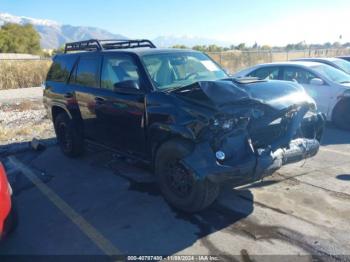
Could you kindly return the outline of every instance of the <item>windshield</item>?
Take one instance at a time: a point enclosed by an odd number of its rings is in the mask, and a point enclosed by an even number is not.
[[[333,61],[331,61],[344,71],[348,73],[350,73],[350,62],[344,61],[346,60],[338,59]]]
[[[324,76],[325,76],[332,81],[342,84],[343,83],[350,83],[350,75],[349,75],[342,71],[333,67],[326,65],[316,65],[318,66],[313,66],[312,69]]]
[[[207,80],[216,80],[228,77],[226,73],[215,63],[212,60],[202,53],[192,52],[172,52],[174,53],[169,53],[146,55],[142,57],[143,62],[156,88],[161,90],[175,88],[189,85],[198,81]]]

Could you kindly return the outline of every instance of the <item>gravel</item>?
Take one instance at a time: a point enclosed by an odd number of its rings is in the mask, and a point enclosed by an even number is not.
[[[6,90],[0,91],[0,145],[6,145],[15,143],[31,141],[34,138],[41,139],[45,139],[54,137],[54,132],[51,120],[47,116],[46,111],[42,102],[42,88],[28,88],[26,89],[22,89]]]
[[[30,88],[11,89],[7,90],[0,90],[0,106],[5,103],[9,103],[20,102],[24,100],[32,99],[36,99],[38,100],[42,99],[43,92],[43,88],[41,87],[34,87]]]

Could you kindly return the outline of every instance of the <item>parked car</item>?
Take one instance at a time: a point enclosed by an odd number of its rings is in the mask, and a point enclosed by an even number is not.
[[[301,58],[297,59],[290,60],[292,61],[298,61],[313,62],[317,62],[329,65],[333,67],[343,71],[346,73],[350,74],[350,62],[343,60],[345,59],[335,58]]]
[[[10,232],[12,232],[15,227],[17,223],[17,217],[16,210],[13,204],[12,195],[12,189],[8,181],[6,171],[3,164],[0,161],[0,239],[2,239],[7,236]]]
[[[327,120],[332,121],[339,127],[345,129],[350,130],[350,76],[342,71],[328,65],[315,62],[283,62],[279,63],[270,63],[257,65],[239,72],[234,75],[236,77],[248,77],[246,76],[256,77],[260,79],[269,79],[291,81],[301,84],[309,95],[315,99],[319,111],[326,115]]]
[[[54,59],[45,84],[44,103],[53,122],[59,144],[64,154],[71,157],[79,156],[84,151],[84,140],[102,144],[127,157],[138,159],[148,164],[154,170],[158,184],[166,200],[172,205],[184,211],[193,212],[201,210],[210,205],[218,196],[221,182],[230,183],[235,186],[253,182],[273,173],[283,165],[296,162],[314,156],[318,151],[324,123],[323,115],[315,112],[315,103],[298,84],[279,81],[261,81],[254,79],[246,79],[238,81],[228,77],[222,68],[203,53],[191,50],[175,49],[158,49],[149,40],[106,41],[91,40],[66,44],[65,54],[57,55]]]
[[[344,60],[350,62],[350,55],[345,55],[343,56],[338,56],[337,58],[343,59]]]

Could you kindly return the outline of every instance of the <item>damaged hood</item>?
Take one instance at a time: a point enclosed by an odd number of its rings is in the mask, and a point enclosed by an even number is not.
[[[233,79],[226,79],[228,80],[208,81],[200,81],[190,85],[171,91],[175,94],[199,103],[206,104],[210,103],[212,106],[221,107],[229,105],[240,104],[261,103],[266,104],[278,110],[282,110],[291,106],[308,103],[309,104],[315,104],[314,100],[308,95],[306,93],[302,86],[292,82],[282,81],[254,81],[243,83],[241,83]]]

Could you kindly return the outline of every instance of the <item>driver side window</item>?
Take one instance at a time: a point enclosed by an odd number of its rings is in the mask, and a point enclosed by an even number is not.
[[[314,75],[314,74],[302,68],[292,67],[285,67],[283,71],[283,80],[296,82],[300,84],[310,84],[311,79],[316,78],[318,77]]]
[[[140,78],[139,71],[137,66],[134,62],[132,58],[126,55],[122,55],[118,56],[104,57],[103,61],[101,79],[101,87],[108,89],[113,90],[115,84],[125,81],[129,80],[133,80],[140,84]]]

